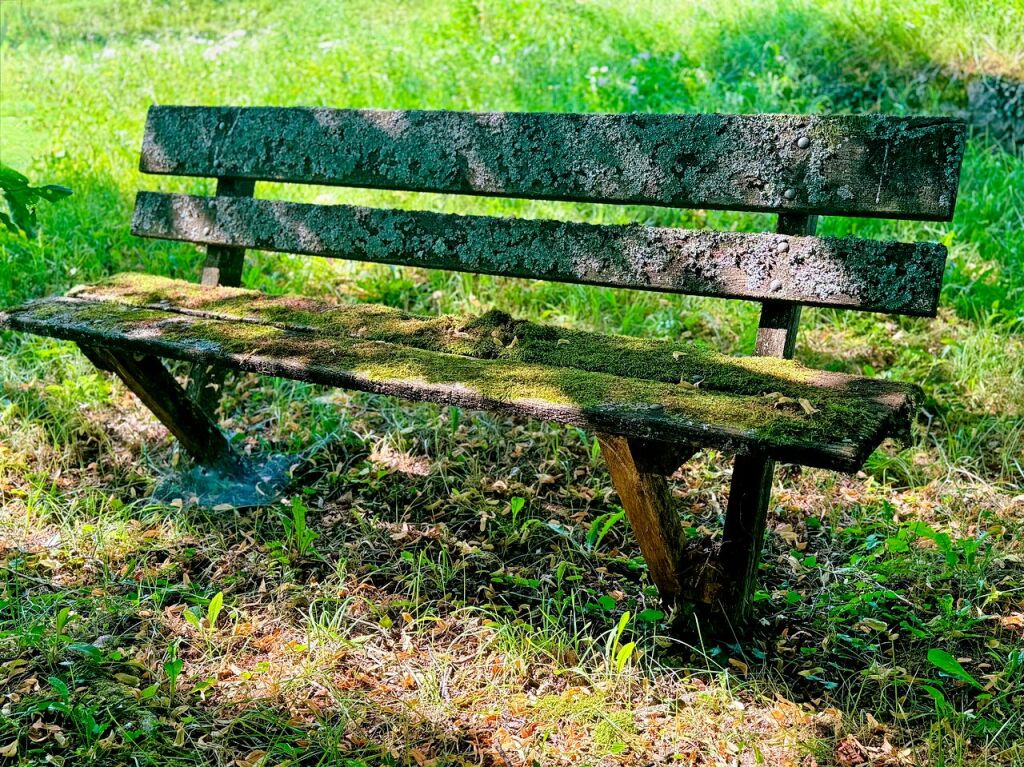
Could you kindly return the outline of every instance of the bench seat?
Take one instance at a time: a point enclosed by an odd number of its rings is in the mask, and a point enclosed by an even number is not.
[[[494,310],[478,317],[423,317],[375,304],[340,304],[294,295],[278,296],[239,288],[203,287],[189,282],[140,274],[126,274],[0,313],[0,326],[78,342],[80,346],[176,359],[431,402],[535,417],[638,439],[713,447],[740,454],[757,452],[779,460],[854,473],[884,438],[906,434],[921,393],[917,386],[810,369],[792,361],[762,357],[730,357],[687,343],[608,335],[536,324]]]

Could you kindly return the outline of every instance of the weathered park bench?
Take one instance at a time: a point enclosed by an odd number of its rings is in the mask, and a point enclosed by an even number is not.
[[[278,108],[153,107],[148,116],[140,166],[144,173],[218,178],[216,197],[139,192],[131,229],[136,235],[205,244],[207,255],[201,285],[145,275],[125,275],[6,311],[0,326],[75,341],[97,366],[112,371],[149,407],[199,463],[239,475],[244,465],[211,417],[221,370],[231,369],[574,424],[594,431],[654,582],[666,600],[693,603],[703,615],[741,627],[747,622],[776,460],[854,473],[883,439],[908,431],[919,392],[916,386],[807,369],[791,361],[802,304],[919,316],[935,315],[946,255],[943,245],[813,237],[819,214],[950,220],[955,204],[965,128],[956,120],[875,116],[490,114]],[[539,325],[492,311],[479,317],[420,317],[373,304],[338,305],[298,296],[272,296],[238,288],[245,248],[431,268],[758,301],[762,306],[754,356],[729,357],[679,342],[612,336]],[[302,204],[253,198],[256,180],[447,193],[777,213],[775,233],[738,233],[450,215],[431,212]],[[688,548],[665,479],[702,446],[736,454],[721,545]],[[160,358],[194,362],[188,389],[179,386]]]

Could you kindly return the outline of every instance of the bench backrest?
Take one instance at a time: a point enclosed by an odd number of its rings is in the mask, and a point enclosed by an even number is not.
[[[216,198],[140,192],[132,227],[136,235],[194,242],[210,246],[204,283],[237,283],[244,247],[414,266],[762,301],[762,331],[779,330],[782,346],[759,343],[758,353],[789,353],[800,304],[928,316],[936,311],[946,254],[942,245],[812,237],[818,215],[948,220],[953,216],[965,131],[962,121],[926,117],[675,114],[565,114],[257,108],[155,107],[148,114],[140,167],[145,173],[219,178]],[[747,234],[638,226],[608,226],[344,206],[309,205],[251,198],[256,180],[493,196],[779,213],[777,233]]]

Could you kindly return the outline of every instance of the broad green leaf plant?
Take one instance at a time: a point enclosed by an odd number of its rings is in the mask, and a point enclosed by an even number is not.
[[[21,233],[30,238],[35,238],[38,233],[36,206],[39,201],[55,202],[72,194],[72,190],[68,187],[52,184],[34,187],[29,184],[29,179],[14,169],[0,163],[0,186],[8,211],[0,210],[0,222],[10,231],[15,234]]]

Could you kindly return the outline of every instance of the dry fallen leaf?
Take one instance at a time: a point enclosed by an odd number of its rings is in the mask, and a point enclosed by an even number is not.
[[[848,736],[837,745],[835,753],[836,761],[843,767],[859,767],[868,763],[868,755],[866,749],[857,739],[852,736]]]
[[[258,749],[250,752],[246,755],[236,759],[236,763],[237,767],[257,767],[265,763],[267,752],[263,750]]]
[[[800,406],[804,412],[808,415],[812,415],[818,412],[818,409],[813,406],[808,400],[804,398],[800,398],[798,401]]]
[[[1000,624],[1005,628],[1024,629],[1024,613],[1013,613],[1006,616],[1001,616],[999,619]]]
[[[728,661],[730,665],[736,668],[745,676],[748,672],[748,665],[744,662],[740,660],[733,658],[729,658]]]

